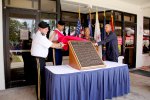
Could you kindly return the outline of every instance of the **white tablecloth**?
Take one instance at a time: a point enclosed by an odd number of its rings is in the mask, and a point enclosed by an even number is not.
[[[92,69],[84,70],[79,70],[75,69],[68,65],[53,66],[46,66],[46,68],[50,71],[55,74],[66,74],[80,72],[86,71],[90,71],[102,69],[110,68],[122,66],[125,66],[127,64],[122,64],[114,62],[106,61],[104,61],[104,62],[106,66],[106,67]]]

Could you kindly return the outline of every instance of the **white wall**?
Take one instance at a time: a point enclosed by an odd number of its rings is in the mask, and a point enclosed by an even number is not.
[[[106,8],[116,10],[122,11],[130,13],[137,14],[137,46],[136,61],[136,65],[137,67],[141,67],[143,64],[150,65],[149,62],[150,64],[150,57],[148,56],[143,55],[142,52],[143,35],[142,33],[143,31],[143,15],[148,16],[146,17],[150,17],[150,11],[149,9],[144,11],[143,13],[142,9],[139,6],[135,5],[131,5],[131,4],[116,0],[110,0],[108,1],[104,0],[65,0],[68,1],[73,2],[77,2],[85,4],[92,4],[90,5]],[[4,70],[4,66],[3,49],[3,31],[2,14],[2,0],[0,0],[0,90],[5,89],[5,85]],[[145,63],[146,62],[148,63]]]
[[[143,15],[146,17],[150,17],[150,8],[146,8],[142,9],[143,11]]]
[[[0,0],[0,90],[6,89],[5,88],[5,84],[4,71],[4,60],[3,53],[4,55],[3,50],[3,25],[2,21],[3,23],[2,18],[2,0]]]
[[[136,5],[131,5],[133,4],[122,2],[124,1],[116,0],[108,0],[110,1],[102,0],[64,0],[65,3],[65,1],[68,2],[72,2],[84,4],[90,5],[88,4],[95,6],[105,8],[116,10],[127,12],[135,14],[137,14],[138,10],[139,12],[140,7]]]
[[[143,13],[142,9],[140,9],[137,14],[137,42],[136,47],[137,45],[136,52],[136,67],[140,67],[143,66],[143,61],[142,56],[144,55],[142,55],[143,41]]]

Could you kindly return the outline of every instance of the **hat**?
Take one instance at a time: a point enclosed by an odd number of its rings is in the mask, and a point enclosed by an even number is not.
[[[41,28],[45,28],[49,27],[49,23],[48,25],[47,22],[42,21],[37,25]]]
[[[65,22],[60,20],[60,22],[59,20],[57,24],[61,25],[65,25]]]

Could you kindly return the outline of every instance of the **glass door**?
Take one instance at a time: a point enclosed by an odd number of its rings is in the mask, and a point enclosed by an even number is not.
[[[143,54],[148,54],[150,51],[150,18],[145,18],[144,16],[143,23],[144,21],[143,26]]]
[[[136,16],[134,15],[124,15],[124,22],[125,28],[124,26],[125,32],[124,30],[125,34],[124,33],[125,40],[124,38],[125,42],[124,44],[125,46],[125,52],[124,57],[125,57],[124,61],[127,65],[128,63],[129,68],[135,68],[136,54],[136,44],[135,46],[136,42],[136,37],[135,39],[136,35],[136,23],[135,19],[136,21]]]
[[[30,53],[31,44],[32,38],[33,37],[37,27],[40,20],[44,20],[50,24],[50,28],[51,30],[55,29],[56,23],[56,16],[58,20],[60,17],[60,0],[3,0],[4,2],[3,1],[4,9],[3,7],[4,23],[4,49],[5,57],[4,55],[5,74],[6,88],[9,88],[17,86],[24,85],[33,84],[35,79],[33,74],[35,73],[34,70],[37,70],[33,67],[35,63],[33,58]]]
[[[6,28],[8,29],[8,34],[9,54],[9,66],[8,70],[10,77],[9,75],[8,87],[14,87],[28,85],[33,84],[35,83],[36,67],[36,61],[34,57],[32,57],[30,52],[32,39],[34,35],[36,30],[35,25],[35,23],[36,15],[32,14],[26,14],[25,12],[23,13],[9,12],[8,15],[8,24]]]

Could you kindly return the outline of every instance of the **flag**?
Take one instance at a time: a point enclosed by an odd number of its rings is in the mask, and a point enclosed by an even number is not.
[[[99,21],[98,16],[98,12],[96,10],[96,19],[95,26],[94,39],[97,41],[95,42],[100,42],[101,40],[101,34]],[[102,48],[101,44],[98,48],[98,51],[101,58],[102,58]]]
[[[111,15],[111,19],[110,23],[112,30],[113,33],[114,31],[114,19],[112,13]]]
[[[75,33],[75,36],[79,36],[81,29],[81,24],[79,19],[78,18],[77,25]]]
[[[106,14],[104,10],[104,18],[103,27],[102,40],[105,40],[106,36],[105,26],[106,24]],[[106,60],[106,45],[103,45],[102,53],[103,57],[102,55],[103,60]]]
[[[96,41],[97,42],[101,41],[101,35],[100,37],[101,34],[99,21],[98,16],[98,12],[96,12],[96,20],[95,27],[94,38]]]
[[[88,26],[90,30],[90,36],[93,37],[92,28],[91,19],[89,17],[88,22]]]

